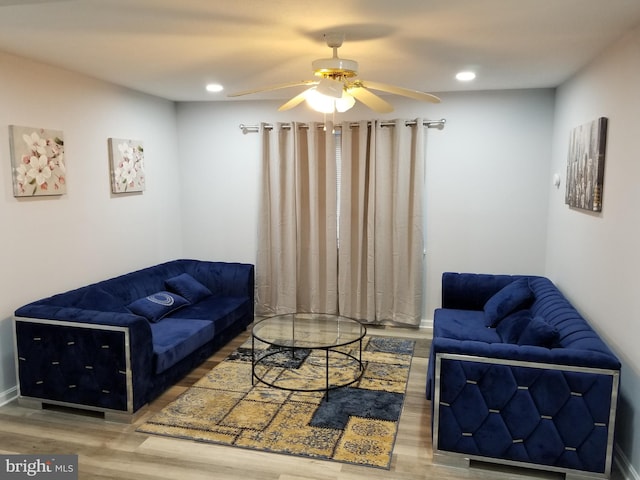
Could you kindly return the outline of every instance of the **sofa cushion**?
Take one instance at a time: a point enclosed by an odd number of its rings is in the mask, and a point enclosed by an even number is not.
[[[497,324],[496,331],[503,343],[507,343],[516,344],[526,326],[527,326],[532,319],[532,313],[527,309],[516,311],[508,315]]]
[[[484,308],[486,326],[491,327],[496,327],[499,322],[508,315],[513,312],[527,307],[533,299],[533,293],[530,289],[528,279],[521,278],[512,282],[504,287],[495,294],[485,303]]]
[[[526,326],[518,339],[518,345],[532,345],[550,348],[556,344],[558,340],[558,330],[543,319],[542,317],[536,316]]]
[[[215,331],[215,327],[212,321],[193,319],[186,319],[166,318],[162,321],[150,324],[153,338],[153,349],[155,360],[154,373],[161,373],[167,370],[201,346],[213,339]]]
[[[490,343],[500,342],[501,340],[495,329],[487,328],[485,325],[483,312],[479,311],[448,309],[436,309],[434,316],[434,329],[433,338],[440,337],[458,340],[473,340]]]
[[[215,323],[217,331],[222,331],[242,318],[251,314],[252,303],[250,299],[245,297],[219,297],[211,296],[205,298],[198,303],[189,305],[170,316],[172,318],[199,319],[211,320]]]
[[[208,296],[212,296],[212,292],[204,285],[187,273],[184,273],[164,281],[167,289],[178,294],[186,299],[191,303],[196,303]]]
[[[145,317],[151,322],[157,322],[171,313],[189,304],[186,299],[174,293],[165,291],[160,291],[134,301],[126,306],[133,313]]]

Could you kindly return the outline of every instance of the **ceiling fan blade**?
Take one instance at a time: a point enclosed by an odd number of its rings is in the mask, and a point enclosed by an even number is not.
[[[252,94],[277,90],[287,88],[306,85],[314,85],[319,82],[315,80],[306,80],[304,81],[292,82],[281,84],[273,85],[255,89],[242,91],[233,93],[226,95],[229,97],[235,97]]]
[[[360,85],[348,87],[346,92],[351,95],[371,109],[379,113],[388,113],[393,111],[393,106],[389,103]]]
[[[361,81],[362,85],[368,88],[411,98],[422,101],[425,101],[433,103],[440,103],[440,98],[434,95],[420,91],[376,82],[366,81]]]
[[[306,99],[306,95],[309,89],[307,89],[295,96],[285,103],[278,108],[278,111],[285,111],[291,109],[295,107],[301,103]]]

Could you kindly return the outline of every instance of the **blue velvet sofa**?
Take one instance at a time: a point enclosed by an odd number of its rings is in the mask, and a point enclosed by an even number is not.
[[[254,310],[254,266],[249,264],[214,262],[183,259],[164,263],[36,301],[17,309],[14,316],[16,361],[19,384],[19,400],[22,405],[41,407],[43,403],[68,406],[104,412],[106,419],[121,421],[133,420],[134,414],[253,322]]]
[[[565,473],[566,478],[609,478],[611,473],[615,419],[620,370],[620,362],[598,335],[549,279],[542,277],[460,273],[446,272],[442,278],[442,308],[435,310],[432,348],[427,377],[427,398],[432,400],[432,422],[434,462],[468,467],[470,459]]]

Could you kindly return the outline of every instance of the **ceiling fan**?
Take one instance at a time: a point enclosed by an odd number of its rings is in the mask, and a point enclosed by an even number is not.
[[[432,103],[439,103],[440,99],[434,95],[420,91],[405,88],[371,81],[358,79],[358,65],[356,61],[338,57],[337,49],[342,46],[344,35],[339,33],[324,34],[327,45],[333,49],[333,56],[329,58],[316,60],[311,63],[314,75],[317,79],[274,85],[256,89],[238,92],[227,95],[233,97],[299,86],[308,86],[308,88],[279,107],[278,111],[284,111],[295,107],[306,100],[313,109],[324,113],[343,112],[351,108],[357,100],[376,112],[381,113],[388,113],[393,111],[393,106],[384,99],[372,92],[371,90],[394,94]]]

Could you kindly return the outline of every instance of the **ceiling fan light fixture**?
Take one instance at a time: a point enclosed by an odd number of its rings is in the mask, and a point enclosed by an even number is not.
[[[344,89],[342,82],[332,79],[328,78],[324,78],[320,80],[315,88],[316,91],[321,94],[329,97],[338,98],[338,99],[342,97]]]
[[[354,106],[356,101],[355,98],[343,90],[343,94],[341,98],[335,100],[335,107],[337,111],[341,113],[345,112],[350,109]]]
[[[305,99],[310,108],[321,113],[345,112],[355,105],[355,98],[343,90],[340,98],[336,98],[332,96],[323,95],[316,87],[310,89],[305,92]]]
[[[314,110],[323,113],[333,113],[335,106],[335,98],[320,93],[316,88],[312,88],[306,91],[305,99],[308,105]]]

